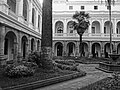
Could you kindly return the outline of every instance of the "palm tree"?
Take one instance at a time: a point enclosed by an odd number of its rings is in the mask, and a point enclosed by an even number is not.
[[[85,31],[86,30],[87,30],[90,24],[89,19],[90,18],[89,13],[85,13],[85,11],[80,11],[79,13],[77,10],[73,16],[73,19],[77,20],[72,22],[74,23],[72,23],[74,28],[74,31],[75,29],[80,36],[80,44],[79,49],[80,57],[81,57],[84,51],[82,41],[82,36]]]

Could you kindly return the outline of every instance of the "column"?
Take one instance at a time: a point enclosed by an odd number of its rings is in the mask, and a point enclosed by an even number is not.
[[[89,50],[89,57],[92,57],[92,42],[91,41],[87,44],[89,44],[88,48]]]
[[[55,35],[55,20],[53,20],[53,38]]]
[[[75,45],[76,50],[75,53],[76,51],[75,56],[80,56],[79,53],[79,41],[76,41],[76,47]]]
[[[17,10],[18,19],[20,22],[24,22],[23,13],[23,0],[17,0],[16,2],[17,6],[16,4],[17,8],[16,7]]]
[[[0,25],[0,65],[4,65],[5,63],[6,58],[7,59],[4,55],[4,44],[5,32],[5,26],[1,24]]]
[[[92,31],[91,30],[92,24],[92,20],[90,20],[90,25],[88,30],[89,36],[90,38]]]
[[[32,9],[33,7],[32,2],[29,2],[29,21],[28,19],[29,23],[29,27],[33,28],[32,27],[33,25],[32,24]]]
[[[67,52],[65,51],[67,51],[66,47],[67,49],[67,43],[68,42],[64,41],[63,50],[63,56],[67,56]]]
[[[20,61],[22,60],[22,56],[21,47],[21,32],[18,32],[18,57],[17,57],[19,62]]]
[[[103,38],[104,34],[104,19],[102,19],[101,22],[101,35]]]
[[[38,33],[38,11],[36,9],[35,20],[35,29]]]
[[[114,37],[117,37],[117,31],[116,33],[117,23],[116,18],[114,18],[113,30]]]
[[[64,31],[63,32],[65,37],[67,34],[67,20],[65,18],[63,23],[64,25]]]
[[[31,53],[31,37],[29,35],[28,40],[28,53]]]
[[[101,57],[105,57],[104,52],[104,42],[101,42]]]

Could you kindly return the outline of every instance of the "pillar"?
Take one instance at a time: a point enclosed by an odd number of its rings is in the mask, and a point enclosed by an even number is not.
[[[5,63],[6,58],[7,59],[4,55],[4,44],[5,32],[5,26],[1,24],[0,25],[0,65],[4,65]]]
[[[63,23],[64,25],[64,32],[63,30],[64,36],[66,36],[68,32],[67,31],[67,23],[66,18]]]
[[[67,43],[68,42],[64,41],[63,50],[63,56],[67,56],[67,51],[66,53],[67,49]]]
[[[89,57],[92,57],[92,42],[87,43],[90,45],[88,47],[89,51]]]
[[[35,30],[38,31],[38,11],[36,9],[35,20]]]
[[[4,12],[4,13],[8,14],[9,8],[8,3],[7,5],[7,0],[3,0],[0,2],[2,2],[0,6],[0,11]]]
[[[114,18],[113,30],[114,37],[117,37],[117,31],[116,33],[117,23],[116,18]]]
[[[28,23],[29,21],[29,27],[31,27],[31,29],[33,25],[32,24],[32,10],[33,6],[31,0],[29,3],[29,18]]]
[[[103,38],[104,34],[104,19],[102,19],[101,22],[101,35]]]

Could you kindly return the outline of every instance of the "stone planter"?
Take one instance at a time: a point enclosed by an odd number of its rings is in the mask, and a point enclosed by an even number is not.
[[[98,69],[102,70],[103,71],[112,73],[112,72],[116,71],[120,71],[120,65],[115,64],[111,64],[104,62],[100,62],[99,65]]]

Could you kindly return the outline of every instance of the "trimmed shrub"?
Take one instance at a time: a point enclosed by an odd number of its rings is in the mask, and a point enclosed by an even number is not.
[[[18,65],[16,66],[12,64],[13,65],[7,65],[5,68],[5,75],[7,75],[9,77],[14,77],[15,78],[25,76],[30,76],[34,74],[35,70],[26,66],[22,65]]]

